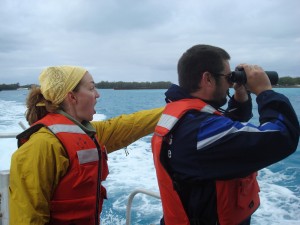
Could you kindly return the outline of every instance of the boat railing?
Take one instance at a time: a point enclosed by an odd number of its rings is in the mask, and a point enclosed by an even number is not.
[[[1,133],[0,136],[0,138],[16,138],[16,136],[20,133]]]
[[[0,138],[16,138],[16,136],[20,133],[0,133]],[[23,130],[26,130],[27,128],[21,121],[18,123]]]
[[[131,208],[133,200],[133,199],[137,193],[138,194],[141,193],[155,198],[159,199],[161,198],[159,193],[150,191],[143,189],[136,189],[129,195],[127,204],[126,209],[126,225],[130,225],[131,223]]]
[[[4,171],[0,171],[0,225],[8,225],[9,223],[9,209],[8,205],[9,187],[9,170],[2,170]],[[16,136],[20,133],[0,133],[0,139],[3,138],[16,138]],[[26,127],[21,121],[18,123],[24,131],[26,129]]]

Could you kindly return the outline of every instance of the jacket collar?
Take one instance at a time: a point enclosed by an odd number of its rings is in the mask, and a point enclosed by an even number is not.
[[[192,98],[196,98],[190,95],[180,87],[178,85],[174,84],[172,84],[168,90],[165,93],[166,98],[165,99],[167,103],[180,100],[183,99]]]
[[[62,110],[58,110],[58,113],[63,115],[72,121],[77,125],[83,130],[84,130],[86,134],[87,134],[91,137],[95,135],[96,134],[96,130],[95,129],[90,122],[86,121],[84,121],[81,123],[75,119],[67,113],[66,112]]]

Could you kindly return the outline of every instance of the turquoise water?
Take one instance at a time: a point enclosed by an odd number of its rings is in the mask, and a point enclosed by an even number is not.
[[[124,148],[109,155],[109,164],[110,174],[107,180],[103,183],[107,187],[108,195],[108,200],[105,201],[103,211],[101,217],[101,224],[108,225],[112,225],[125,224],[126,206],[129,194],[135,189],[140,188],[158,192],[150,145],[151,135],[149,135],[128,146],[126,150],[130,154],[126,156]],[[260,171],[258,177],[261,189],[261,205],[254,215],[252,220],[252,224],[257,225],[300,225],[300,147],[298,146],[296,153],[282,161]],[[125,114],[140,110],[163,106],[165,104],[164,99],[164,90],[100,90],[100,98],[96,106],[96,119],[105,119],[116,116],[121,114]],[[0,91],[0,132],[19,132],[22,130],[17,123],[21,121],[26,124],[24,117],[25,108],[24,104],[28,91],[24,90],[18,91]],[[132,224],[138,225],[158,223],[162,215],[160,201],[138,193],[134,199],[132,209]],[[0,139],[0,170],[9,169],[10,163],[10,157],[16,148],[16,144],[15,139]],[[279,88],[274,90],[288,96],[294,107],[300,121],[300,89],[292,88]],[[254,108],[254,115],[252,122],[257,124],[258,116],[256,111],[257,107],[254,96],[253,100]]]

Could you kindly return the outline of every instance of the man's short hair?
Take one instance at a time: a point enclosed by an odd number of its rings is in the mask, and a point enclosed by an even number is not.
[[[199,83],[201,79],[204,72],[218,73],[222,73],[225,67],[224,62],[226,60],[230,60],[230,55],[223,49],[215,46],[205,45],[199,44],[192,47],[185,52],[181,57],[178,62],[177,68],[178,74],[179,86],[189,93],[194,92],[199,89]]]

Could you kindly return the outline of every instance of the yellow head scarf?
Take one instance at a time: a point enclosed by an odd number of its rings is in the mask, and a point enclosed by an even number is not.
[[[81,67],[71,66],[52,66],[54,67],[49,67],[42,71],[39,77],[39,81],[41,86],[41,92],[45,99],[52,102],[52,103],[57,105],[61,103],[64,99],[66,97],[67,93],[73,90],[83,77],[87,70]]]

